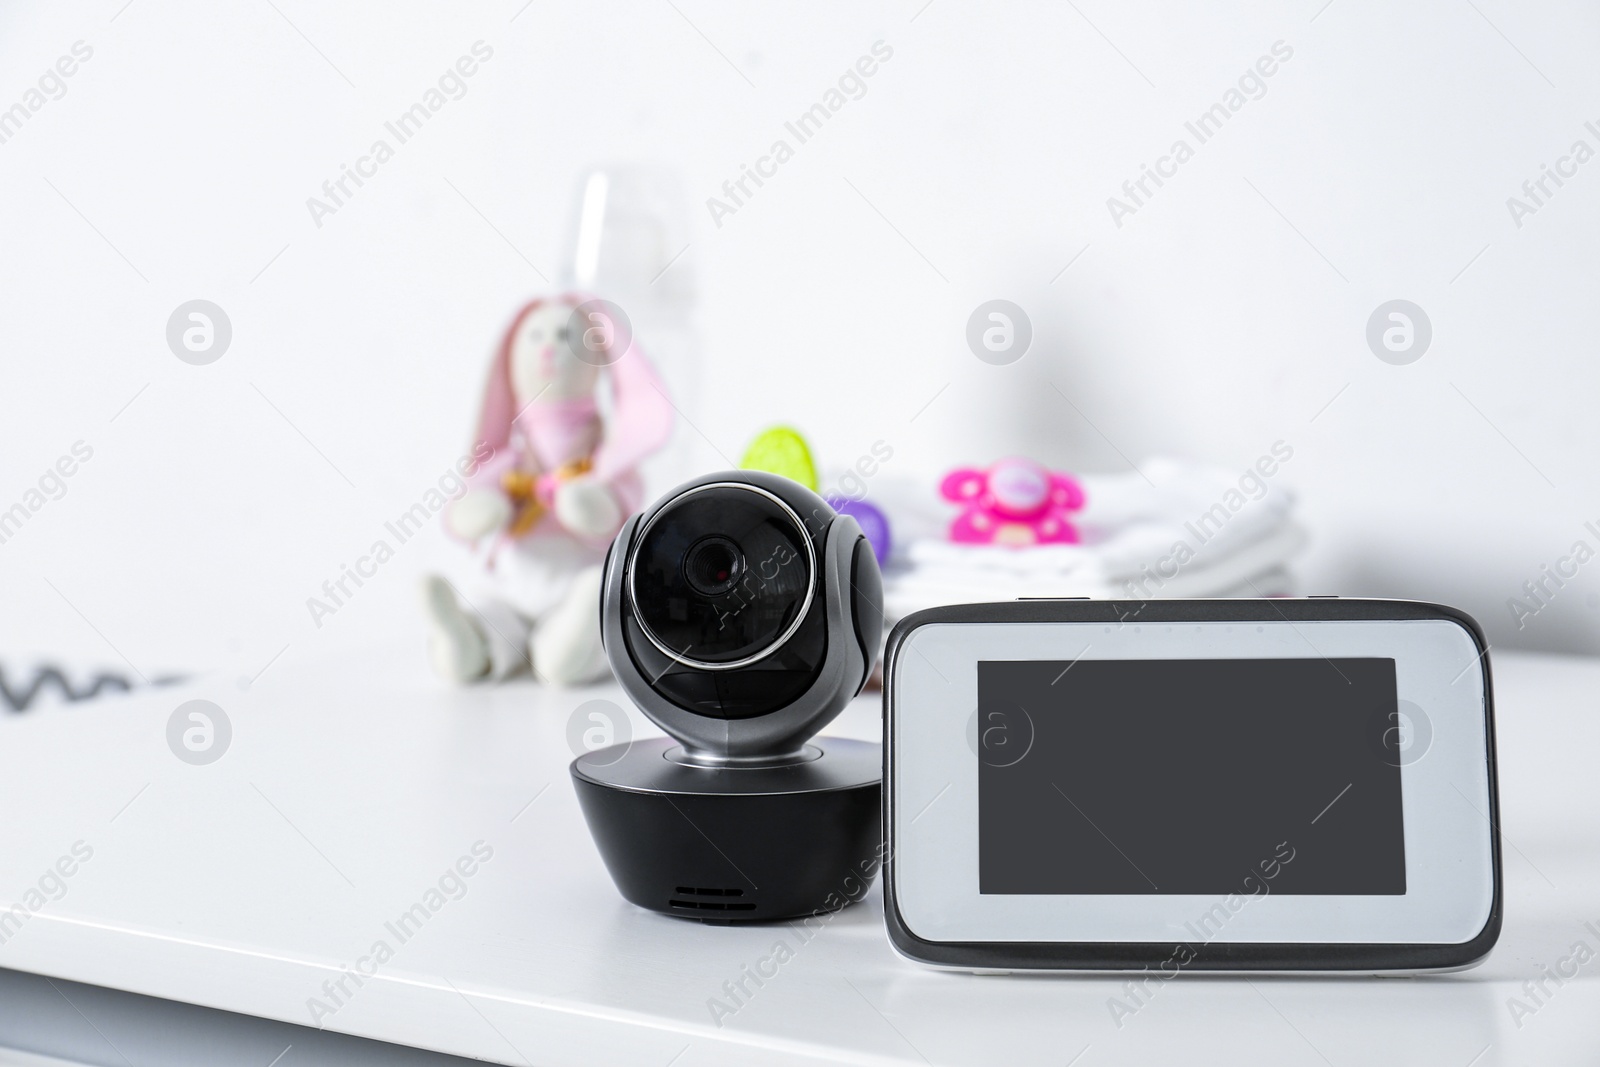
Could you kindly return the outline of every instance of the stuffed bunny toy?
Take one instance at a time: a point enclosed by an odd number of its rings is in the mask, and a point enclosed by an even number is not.
[[[531,302],[516,315],[495,356],[484,398],[475,454],[490,454],[443,516],[449,533],[479,548],[489,573],[489,593],[468,601],[444,577],[430,576],[423,586],[433,668],[455,682],[499,679],[527,666],[539,679],[560,685],[584,684],[606,676],[599,625],[602,566],[607,546],[622,524],[643,503],[643,485],[636,466],[669,438],[674,411],[654,370],[630,338],[616,338],[609,322],[588,328],[582,316],[603,304],[570,295]],[[602,378],[609,383],[611,403],[605,416],[598,401]]]

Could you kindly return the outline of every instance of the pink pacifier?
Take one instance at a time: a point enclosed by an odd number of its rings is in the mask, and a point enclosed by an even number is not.
[[[945,499],[964,505],[961,513],[951,524],[949,536],[953,542],[971,544],[1001,544],[1015,546],[1054,543],[1079,543],[1079,533],[1069,520],[1070,512],[1083,508],[1085,497],[1080,484],[1068,474],[1053,472],[1023,457],[1000,460],[986,470],[966,467],[952,472],[941,481],[940,492]]]

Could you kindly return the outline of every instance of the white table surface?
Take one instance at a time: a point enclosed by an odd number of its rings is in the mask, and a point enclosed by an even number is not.
[[[342,664],[271,672],[246,692],[223,678],[0,721],[0,783],[5,846],[0,852],[0,907],[9,906],[80,839],[94,849],[65,890],[0,947],[1,966],[303,1024],[312,1022],[306,1001],[371,947],[394,919],[479,839],[493,847],[493,858],[324,1025],[330,1029],[505,1063],[756,1064],[799,1062],[986,1064],[1437,1064],[1446,1067],[1600,1062],[1600,957],[1585,965],[1518,1026],[1506,1001],[1581,941],[1600,953],[1600,867],[1600,715],[1600,661],[1495,654],[1506,886],[1505,932],[1486,965],[1464,974],[1409,980],[1179,977],[1119,1028],[1106,1005],[1121,979],[962,976],[928,971],[895,957],[883,935],[879,889],[805,943],[789,927],[710,927],[642,912],[619,899],[589,839],[568,778],[567,718],[586,699],[623,700],[613,687],[553,692],[527,682],[455,691],[433,680],[409,648]],[[206,767],[184,764],[167,748],[167,717],[189,697],[212,699],[229,713],[234,735],[225,756]],[[706,1003],[782,938],[796,953],[735,1016],[716,1026]],[[877,737],[876,697],[857,700],[829,733]]]

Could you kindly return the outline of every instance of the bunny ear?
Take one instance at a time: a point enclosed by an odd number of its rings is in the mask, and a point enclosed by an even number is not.
[[[675,411],[656,372],[636,343],[630,343],[627,349],[607,367],[614,402],[604,441],[595,453],[593,475],[603,481],[612,481],[633,471],[644,458],[661,447],[671,435]]]
[[[497,453],[509,445],[512,425],[516,414],[510,371],[511,351],[517,334],[526,318],[544,304],[543,300],[534,298],[518,312],[503,337],[491,365],[482,403],[477,431],[477,442],[486,444]]]
[[[951,472],[945,476],[940,485],[940,495],[949,501],[963,501],[973,499],[981,493],[986,484],[986,471],[974,468],[962,468]]]

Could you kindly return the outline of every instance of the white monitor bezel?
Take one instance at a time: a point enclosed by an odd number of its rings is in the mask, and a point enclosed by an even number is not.
[[[1197,918],[1209,914],[1206,943],[1239,944],[1460,945],[1483,933],[1497,905],[1487,694],[1478,645],[1471,631],[1449,618],[1284,620],[1136,622],[935,622],[918,626],[899,643],[886,702],[891,737],[889,817],[897,917],[915,937],[931,942],[1193,943]],[[1219,922],[1214,909],[1225,895],[982,895],[977,890],[977,754],[968,737],[977,702],[977,662],[984,660],[1070,660],[1086,659],[1283,658],[1380,656],[1395,659],[1398,697],[1424,709],[1433,735],[1426,754],[1401,766],[1408,892],[1386,897],[1268,895],[1252,899]]]

